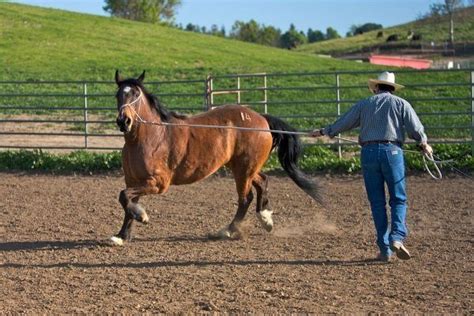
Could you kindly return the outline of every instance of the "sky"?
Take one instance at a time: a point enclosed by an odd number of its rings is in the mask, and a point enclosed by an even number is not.
[[[439,0],[182,0],[182,5],[177,9],[176,22],[185,26],[190,23],[209,28],[214,24],[220,27],[224,26],[228,33],[236,20],[246,21],[253,19],[262,24],[274,26],[284,31],[288,30],[291,23],[295,24],[296,29],[306,31],[310,28],[325,32],[328,26],[336,29],[343,37],[352,25],[358,25],[370,22],[380,24],[385,27],[393,26],[415,20],[420,14],[428,12],[430,4],[440,2]],[[71,11],[100,15],[109,15],[102,9],[105,1],[101,0],[14,0],[14,2],[61,9]]]

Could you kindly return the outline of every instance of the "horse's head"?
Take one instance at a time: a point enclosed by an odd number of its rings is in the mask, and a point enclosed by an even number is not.
[[[138,115],[138,108],[143,96],[142,84],[145,76],[145,71],[136,79],[133,78],[129,79],[123,79],[117,70],[115,74],[115,80],[118,87],[118,90],[116,94],[118,114],[116,122],[121,132],[127,133],[131,131],[133,123]]]

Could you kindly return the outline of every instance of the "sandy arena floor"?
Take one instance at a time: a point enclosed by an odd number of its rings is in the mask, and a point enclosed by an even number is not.
[[[142,203],[148,210],[150,225],[135,225],[134,240],[123,247],[107,247],[102,242],[119,231],[123,213],[117,200],[118,194],[123,187],[123,179],[119,176],[64,176],[0,173],[0,285],[1,313],[55,314],[74,313],[166,313],[212,311],[235,313],[275,312],[292,313],[346,313],[365,312],[412,313],[473,313],[473,270],[473,180],[453,176],[436,183],[427,176],[413,176],[408,178],[409,204],[408,224],[411,234],[406,243],[415,258],[406,262],[396,260],[386,265],[372,260],[377,253],[373,226],[361,177],[316,177],[325,188],[330,207],[325,209],[313,202],[287,178],[271,176],[270,181],[270,203],[274,210],[275,230],[269,234],[260,227],[252,209],[247,216],[247,238],[237,241],[209,241],[206,236],[228,224],[235,214],[236,198],[233,179],[223,177],[213,177],[193,185],[174,187],[165,195],[143,198]]]

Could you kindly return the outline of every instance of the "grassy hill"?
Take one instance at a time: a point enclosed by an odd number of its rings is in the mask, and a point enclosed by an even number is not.
[[[309,72],[343,70],[381,70],[379,66],[318,57],[313,54],[278,49],[200,34],[182,31],[168,27],[124,20],[0,2],[0,81],[45,80],[97,80],[112,81],[115,69],[121,69],[125,76],[138,75],[143,69],[147,70],[147,80],[203,79],[209,74],[215,75],[233,73],[268,73]],[[336,90],[324,88],[335,83],[335,74],[327,73],[309,76],[273,77],[268,78],[268,88],[289,87],[285,90],[268,90],[269,113],[283,117],[298,129],[308,129],[327,124],[335,118],[336,105],[334,101]],[[81,119],[83,112],[36,110],[37,105],[83,107],[82,89],[81,85],[53,84],[44,85],[30,84],[1,83],[0,105],[21,107],[16,109],[3,108],[0,112],[0,117],[8,117],[12,115],[62,118]],[[438,73],[397,73],[397,80],[408,87],[399,94],[405,98],[419,100],[412,104],[421,112],[444,111],[466,111],[471,105],[463,101],[452,101],[450,97],[467,98],[471,92],[464,85],[421,87],[422,83],[467,82],[469,74],[460,72]],[[193,85],[178,85],[174,89],[168,85],[153,86],[151,90],[160,94],[172,92],[196,93],[197,97],[179,98],[159,95],[169,109],[184,106],[194,106],[196,111],[201,111],[203,86],[201,82]],[[112,122],[117,111],[113,110],[115,85],[110,83],[89,85],[88,109],[111,107],[110,111],[93,112],[96,119],[108,119]],[[427,115],[422,118],[431,135],[444,138],[455,137],[470,137],[469,129],[438,130],[439,125],[462,126],[470,124],[470,116],[453,116]],[[344,87],[339,93],[342,100],[355,100],[367,96],[367,74],[346,74],[341,75],[341,82]],[[343,161],[332,156],[322,161],[321,169],[333,164],[353,170],[354,161]],[[242,102],[261,101],[262,93],[243,93]],[[253,88],[262,84],[246,79],[241,88]],[[91,129],[96,133],[103,133],[107,125],[95,125]],[[435,103],[423,99],[432,96],[442,98]],[[342,111],[346,110],[353,101],[342,103]],[[109,158],[105,158],[96,164],[109,164]],[[69,98],[60,97],[66,93],[77,95]],[[33,163],[44,158],[33,156]],[[21,93],[26,95],[14,98],[10,96]],[[322,155],[310,154],[311,160]],[[16,161],[7,155],[6,162]],[[235,102],[235,96],[229,96],[232,100],[222,102]],[[83,161],[74,156],[72,161]]]
[[[435,18],[428,18],[396,26],[383,29],[384,36],[380,38],[377,37],[379,30],[368,32],[361,35],[308,44],[300,46],[295,50],[302,52],[321,54],[341,54],[355,52],[374,46],[385,44],[387,37],[394,34],[398,34],[401,39],[395,43],[403,43],[408,44],[410,41],[405,36],[411,31],[422,35],[422,41],[429,43],[432,41],[439,44],[444,42],[449,36],[449,20],[447,16]],[[474,42],[474,6],[472,6],[457,12],[454,26],[455,28],[455,42]]]
[[[135,73],[145,68],[155,79],[166,78],[192,77],[196,75],[202,77],[209,73],[218,74],[227,73],[250,72],[310,71],[344,69],[364,69],[368,67],[352,63],[329,60],[283,50],[200,34],[182,31],[168,27],[125,20],[70,12],[9,3],[0,3],[0,79],[25,79],[29,78],[42,79],[112,79],[113,71],[117,68]]]

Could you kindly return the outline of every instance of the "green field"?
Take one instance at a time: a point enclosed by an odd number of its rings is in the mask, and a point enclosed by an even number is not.
[[[445,42],[449,37],[449,20],[447,16],[435,18],[428,18],[400,25],[382,29],[384,36],[379,38],[377,36],[380,30],[371,31],[360,35],[347,38],[342,38],[303,45],[302,45],[295,50],[302,52],[318,54],[333,54],[354,53],[378,45],[384,44],[388,36],[398,34],[401,39],[393,44],[407,44],[411,42],[406,37],[410,30],[422,36],[421,42],[426,43],[434,42],[439,45]],[[456,14],[454,29],[455,42],[460,43],[469,42],[474,43],[474,5],[462,10]]]
[[[268,72],[309,71],[347,69],[367,69],[367,66],[315,57],[283,50],[206,35],[182,31],[173,28],[119,19],[96,16],[8,3],[0,3],[0,54],[1,80],[54,80],[80,79],[97,80],[112,80],[115,69],[120,69],[129,74],[135,74],[144,69],[148,70],[151,79],[171,79],[205,77],[208,73],[217,74],[247,72]]]

